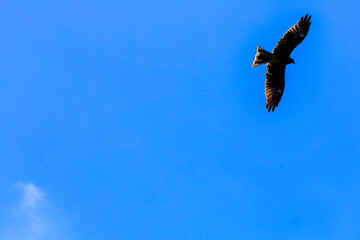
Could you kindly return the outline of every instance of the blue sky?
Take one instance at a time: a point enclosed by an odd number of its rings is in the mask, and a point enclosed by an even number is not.
[[[360,124],[360,93],[359,55],[360,3],[356,1],[187,1],[77,1],[15,1],[0,2],[0,103],[0,159],[1,163],[0,186],[0,240],[81,239],[242,239],[246,240],[299,239],[360,239]],[[264,89],[266,66],[252,67],[257,45],[271,51],[283,34],[306,13],[313,15],[311,28],[306,40],[291,54],[297,64],[287,66],[285,93],[275,113],[267,113]]]

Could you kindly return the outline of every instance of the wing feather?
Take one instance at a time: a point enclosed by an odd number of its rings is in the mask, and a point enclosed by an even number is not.
[[[290,56],[291,52],[304,40],[309,30],[311,23],[310,19],[312,18],[307,14],[299,20],[299,22],[289,29],[279,41],[276,47],[274,48],[273,53],[279,56]]]
[[[273,111],[274,111],[275,107],[277,107],[282,97],[285,86],[285,71],[286,65],[282,64],[275,64],[269,63],[267,66],[268,71],[266,74],[266,78],[267,80],[265,84],[265,95],[266,93],[267,102],[266,109],[268,109],[268,112]]]

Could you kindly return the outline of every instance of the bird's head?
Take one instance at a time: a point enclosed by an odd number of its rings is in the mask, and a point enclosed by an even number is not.
[[[292,63],[296,64],[295,63],[294,59],[290,58],[289,57],[288,64]]]

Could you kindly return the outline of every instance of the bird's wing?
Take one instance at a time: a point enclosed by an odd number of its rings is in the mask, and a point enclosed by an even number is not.
[[[282,97],[285,86],[285,71],[286,65],[282,64],[275,64],[269,63],[267,66],[268,71],[266,74],[266,78],[267,80],[265,84],[265,92],[267,100],[267,104],[266,107],[269,111],[267,112],[274,111],[275,107],[277,107]]]
[[[312,18],[307,14],[299,20],[299,22],[289,29],[279,41],[276,47],[274,48],[273,53],[277,55],[283,55],[290,56],[291,53],[296,47],[298,45],[304,40],[309,30],[311,23],[310,19]]]

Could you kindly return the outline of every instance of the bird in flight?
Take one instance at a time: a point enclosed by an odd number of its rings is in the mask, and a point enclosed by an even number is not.
[[[293,59],[289,56],[292,52],[305,38],[309,30],[311,23],[310,18],[312,17],[307,14],[299,20],[297,24],[296,24],[287,31],[277,44],[272,53],[269,52],[258,46],[256,55],[252,67],[254,67],[263,64],[268,63],[267,67],[268,71],[266,74],[265,92],[267,100],[266,108],[269,112],[274,110],[278,105],[282,97],[285,86],[285,73],[286,65],[291,63],[295,63]]]

